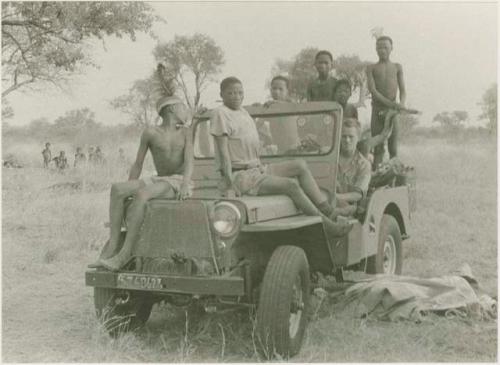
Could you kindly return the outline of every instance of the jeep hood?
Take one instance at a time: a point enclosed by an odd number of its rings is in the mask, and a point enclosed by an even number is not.
[[[302,213],[295,207],[295,206],[291,199],[284,195],[274,195],[270,196],[249,197],[247,196],[235,199],[244,205],[246,209],[249,224],[287,217],[294,216]]]

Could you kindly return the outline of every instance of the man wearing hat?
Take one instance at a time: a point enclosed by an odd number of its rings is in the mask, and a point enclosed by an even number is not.
[[[117,271],[129,261],[132,249],[138,240],[138,235],[144,220],[144,215],[147,202],[154,198],[176,198],[182,201],[191,195],[193,186],[191,179],[193,168],[193,148],[191,130],[185,127],[189,117],[189,110],[177,96],[162,96],[157,103],[157,111],[162,119],[162,125],[149,127],[142,134],[136,159],[130,170],[129,178],[127,182],[116,183],[112,185],[110,201],[110,239],[97,261],[88,267],[103,267],[112,271]],[[119,242],[122,221],[124,217],[124,202],[130,197],[134,198],[126,213],[127,233],[122,249],[115,255],[115,252]],[[149,149],[158,175],[139,179],[142,169],[144,160]]]

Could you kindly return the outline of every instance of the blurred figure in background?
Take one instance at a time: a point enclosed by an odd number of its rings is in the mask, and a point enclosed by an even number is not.
[[[100,146],[97,146],[96,150],[95,151],[95,161],[96,163],[101,165],[105,164],[106,161],[103,154]]]
[[[82,151],[82,149],[81,147],[77,147],[74,162],[74,167],[76,168],[80,166],[85,165],[86,161],[87,160],[85,155]]]
[[[123,148],[119,148],[118,153],[118,163],[121,165],[123,165],[127,163]]]
[[[88,151],[88,162],[91,164],[95,163],[95,151],[93,146],[89,146]]]
[[[65,155],[65,151],[60,151],[60,152],[59,156],[55,157],[53,160],[55,161],[57,169],[61,171],[66,169],[69,167],[66,156]]]
[[[48,141],[45,145],[45,149],[42,152],[43,160],[43,164],[44,168],[49,168],[50,161],[52,160],[50,147],[51,145]]]

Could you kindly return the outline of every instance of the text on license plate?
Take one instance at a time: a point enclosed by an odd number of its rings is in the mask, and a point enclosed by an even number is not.
[[[143,276],[127,274],[120,273],[122,274],[118,274],[117,281],[117,286],[124,288],[151,289],[162,289],[161,277]]]

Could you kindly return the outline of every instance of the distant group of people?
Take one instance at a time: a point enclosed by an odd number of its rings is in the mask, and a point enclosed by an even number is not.
[[[376,46],[379,62],[367,67],[368,87],[372,95],[373,110],[371,124],[372,135],[360,143],[361,127],[355,105],[348,103],[352,90],[350,82],[332,77],[333,55],[324,49],[315,55],[315,67],[319,76],[310,82],[307,88],[307,101],[336,101],[343,107],[343,116],[340,152],[336,185],[336,201],[330,202],[321,192],[305,161],[297,158],[265,165],[261,161],[262,145],[258,125],[242,105],[244,97],[243,83],[237,77],[226,77],[220,84],[220,94],[224,104],[211,111],[210,131],[215,143],[215,168],[220,174],[220,193],[225,196],[285,194],[290,197],[297,207],[306,215],[321,217],[328,236],[341,236],[349,232],[353,225],[337,219],[338,216],[353,216],[359,202],[367,193],[372,170],[369,158],[372,151],[374,168],[382,161],[385,140],[389,139],[390,158],[397,155],[397,115],[405,106],[406,93],[401,65],[390,61],[389,56],[392,49],[392,39],[385,36],[377,38]],[[110,202],[110,240],[97,261],[90,267],[102,267],[113,271],[118,270],[129,261],[133,246],[137,243],[140,229],[143,222],[146,203],[153,198],[169,198],[186,199],[192,194],[193,150],[192,132],[186,127],[189,113],[185,104],[173,94],[160,97],[156,109],[162,120],[162,125],[147,128],[142,134],[136,160],[130,170],[129,181],[112,184]],[[288,78],[276,75],[271,82],[272,100],[264,104],[281,103],[290,103]],[[151,152],[158,175],[139,179],[147,150]],[[118,250],[121,224],[125,215],[123,202],[130,197],[134,199],[127,212],[127,233],[122,248]],[[399,91],[400,102],[395,101]]]
[[[91,145],[88,149],[88,154],[84,154],[82,147],[77,147],[76,152],[74,157],[73,168],[78,168],[90,164],[95,166],[98,165],[102,165],[106,164],[106,160],[100,146],[95,147]],[[70,166],[64,150],[60,151],[59,155],[52,157],[51,146],[50,142],[45,143],[45,148],[42,152],[43,162],[43,168],[49,168],[51,163],[54,162],[56,169],[60,170],[60,171],[68,169]],[[126,164],[126,160],[123,148],[119,148],[118,155],[118,162],[122,164]]]

